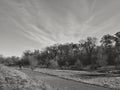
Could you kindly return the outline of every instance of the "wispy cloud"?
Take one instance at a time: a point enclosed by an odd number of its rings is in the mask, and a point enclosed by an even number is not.
[[[87,37],[88,36],[94,36],[99,37],[106,33],[114,33],[115,31],[119,31],[120,27],[120,11],[119,13],[120,5],[120,1],[116,0],[116,2],[112,0],[63,0],[15,0],[1,0],[0,3],[0,17],[4,18],[7,22],[9,18],[9,23],[15,23],[10,27],[12,27],[16,26],[21,33],[24,37],[36,42],[41,46],[45,46],[57,43],[74,42],[76,42],[83,38]],[[4,23],[1,20],[0,23]],[[8,19],[5,18],[7,17]]]

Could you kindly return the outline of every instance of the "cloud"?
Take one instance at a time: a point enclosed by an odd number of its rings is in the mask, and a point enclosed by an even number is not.
[[[21,31],[23,36],[29,39],[37,42],[42,46],[58,43],[72,42],[76,42],[83,38],[84,38],[88,36],[95,36],[97,37],[109,32],[113,33],[113,30],[119,31],[120,21],[120,20],[118,20],[120,17],[119,9],[120,7],[120,3],[118,0],[114,2],[110,0],[101,1],[97,0],[70,0],[33,0],[35,1],[29,0],[21,0],[23,1],[15,0],[2,0],[0,5],[0,13],[2,13],[2,18],[5,15],[13,22],[15,26],[19,28],[18,31]]]

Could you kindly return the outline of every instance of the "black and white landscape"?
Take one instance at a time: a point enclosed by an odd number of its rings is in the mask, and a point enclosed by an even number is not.
[[[0,0],[0,65],[0,90],[103,90],[120,89],[120,27],[120,0]],[[32,84],[29,83],[32,82]]]

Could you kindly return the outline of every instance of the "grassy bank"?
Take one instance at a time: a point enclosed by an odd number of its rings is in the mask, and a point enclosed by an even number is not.
[[[36,71],[47,74],[56,76],[62,78],[72,80],[79,82],[82,82],[95,85],[101,86],[109,88],[117,89],[120,90],[120,77],[112,74],[102,73],[95,72],[83,71],[79,71],[65,70],[59,70],[45,69],[38,69],[34,70]]]
[[[46,84],[41,80],[37,80],[28,76],[24,73],[17,70],[13,68],[10,68],[9,66],[9,68],[5,66],[1,65],[0,66],[0,90],[56,90],[54,89],[48,85]]]

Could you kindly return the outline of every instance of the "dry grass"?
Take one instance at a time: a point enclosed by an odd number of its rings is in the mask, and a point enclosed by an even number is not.
[[[120,89],[120,77],[114,77],[111,75],[103,73],[91,72],[83,71],[79,71],[65,70],[58,70],[44,69],[36,69],[36,71],[38,71],[42,73],[45,73],[51,75],[55,75],[55,76],[67,79],[70,79],[75,81],[87,83],[101,86],[111,88]]]
[[[12,68],[9,68],[2,65],[0,65],[0,90],[54,90],[52,88],[41,81],[36,80],[32,79],[25,74],[19,71]]]

